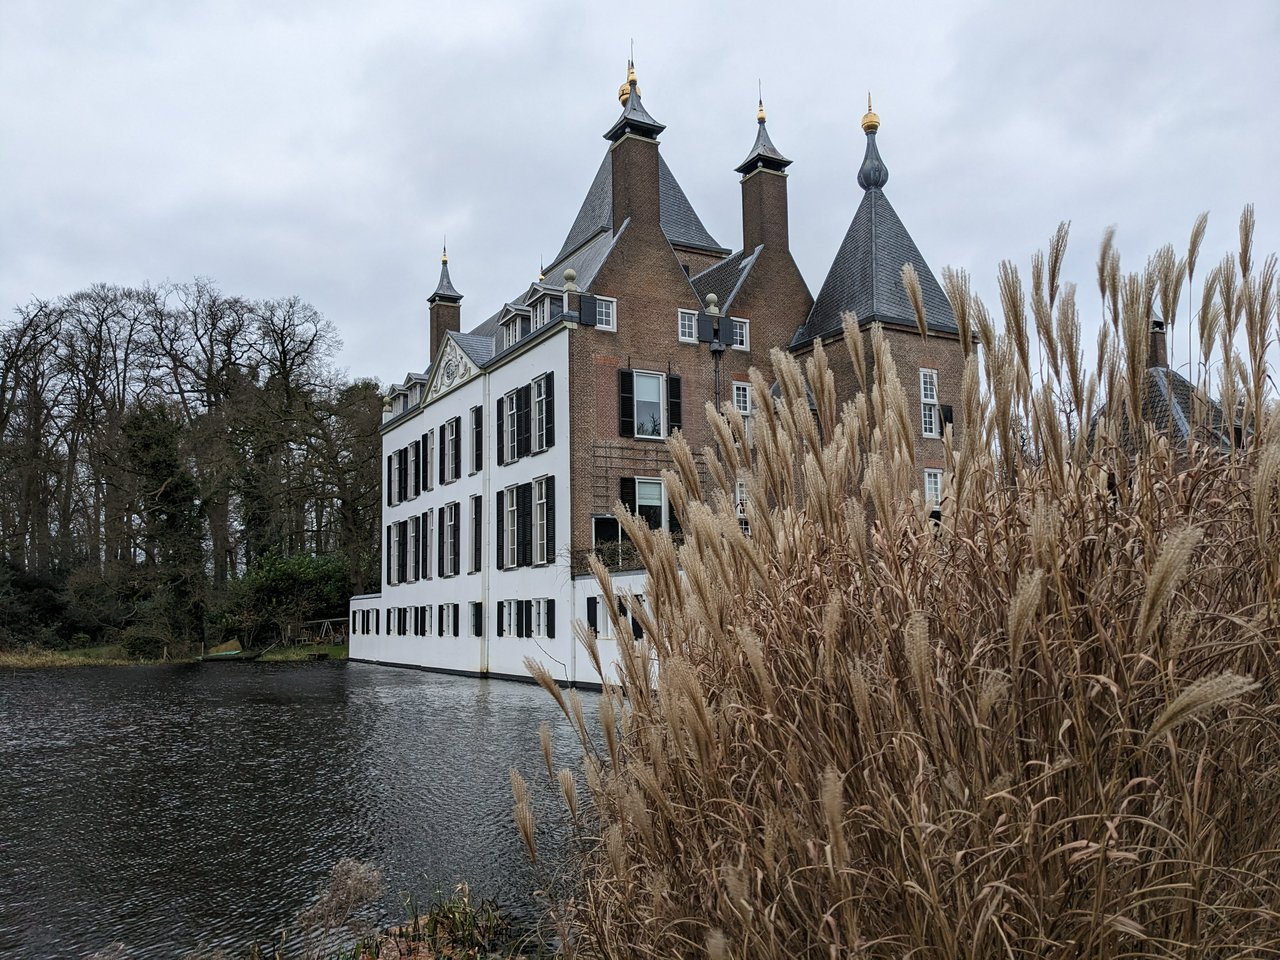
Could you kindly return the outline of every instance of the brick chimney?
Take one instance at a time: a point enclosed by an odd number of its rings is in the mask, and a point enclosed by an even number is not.
[[[741,186],[743,218],[743,250],[750,251],[761,245],[784,252],[789,249],[788,204],[785,168],[792,163],[775,148],[767,131],[762,99],[758,106],[758,127],[756,141],[747,159],[735,169],[742,175]]]
[[[622,114],[604,137],[611,141],[613,231],[617,232],[625,220],[631,219],[632,229],[660,229],[658,134],[666,128],[649,115],[642,104],[633,64],[629,63],[627,81],[620,90],[619,99],[623,106]]]
[[[436,289],[428,299],[430,313],[429,332],[430,363],[438,358],[440,346],[446,332],[460,332],[460,302],[463,297],[453,286],[449,275],[447,250],[442,251],[440,279]]]
[[[1158,318],[1153,318],[1149,334],[1149,343],[1147,368],[1168,368],[1168,363],[1166,331],[1164,321]]]

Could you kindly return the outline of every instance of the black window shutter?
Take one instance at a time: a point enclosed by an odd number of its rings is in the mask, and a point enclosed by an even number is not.
[[[393,525],[388,525],[386,529],[386,549],[385,553],[386,559],[386,575],[388,584],[393,583],[393,565],[394,559],[392,551],[392,545],[393,541],[392,536]]]
[[[447,448],[447,434],[444,423],[439,427],[440,445],[438,463],[438,482],[443,485],[446,481],[446,462],[449,452]]]
[[[517,456],[525,456],[530,453],[531,413],[531,384],[526,384],[517,391]]]
[[[547,448],[554,447],[555,437],[555,414],[554,391],[554,377],[552,373],[547,373],[544,378],[545,415],[544,420],[544,433],[542,439],[542,447]]]
[[[619,482],[620,490],[620,500],[633,514],[636,510],[636,483],[634,477],[621,477]]]
[[[430,468],[431,459],[434,453],[434,436],[432,432],[422,434],[423,451],[422,455],[421,470],[423,481],[423,489],[428,490],[433,489],[433,481]]]
[[[704,312],[699,312],[697,319],[697,334],[699,342],[706,343],[712,342],[714,338],[714,327],[716,318],[711,315]]]
[[[522,639],[525,635],[525,619],[524,615],[525,611],[524,602],[518,601],[510,601],[516,604],[516,613],[515,636]]]
[[[545,626],[547,639],[555,639],[555,602],[554,598],[550,598],[545,601],[545,615],[546,619]]]
[[[619,383],[618,406],[619,414],[619,435],[625,437],[633,437],[635,428],[634,423],[634,379],[632,370],[619,370]]]
[[[395,480],[394,471],[394,454],[387,455],[387,475],[386,490],[387,504],[391,506],[394,502],[394,493],[395,489],[394,484]]]
[[[675,374],[667,377],[667,406],[668,432],[682,426],[682,393],[681,378]]]
[[[504,635],[504,602],[499,600],[496,604],[496,619],[497,621],[496,634],[500,637]]]
[[[587,623],[590,629],[598,632],[598,611],[597,599],[594,595],[587,598],[586,612],[587,610]]]
[[[460,572],[460,554],[461,526],[460,522],[461,510],[461,504],[460,502],[453,505],[451,523],[453,534],[452,559],[452,567],[455,572]]]
[[[445,543],[446,509],[442,506],[438,511],[437,575],[441,576],[445,576],[445,555],[444,551]]]
[[[403,448],[397,452],[397,477],[399,500],[403,501],[408,499],[408,492],[409,488],[408,477],[408,452],[407,448]]]
[[[532,482],[519,485],[517,491],[518,565],[523,566],[529,566],[532,562]]]
[[[444,622],[445,604],[437,604],[437,628],[436,630],[437,636],[444,636]]]
[[[504,414],[505,404],[505,397],[499,397],[496,404],[496,429],[497,451],[497,461],[500,466],[506,463],[505,457],[506,453],[505,434],[505,418]]]
[[[579,299],[579,322],[586,326],[595,326],[597,321],[597,302],[595,296],[583,295]]]
[[[669,498],[666,505],[667,509],[668,529],[671,533],[673,537],[679,537],[682,533],[682,529]]]
[[[399,582],[403,582],[407,579],[408,565],[408,557],[407,553],[408,543],[408,539],[407,535],[408,525],[408,521],[400,521],[400,534],[397,552],[398,578]]]
[[[555,552],[555,476],[548,476],[545,481],[546,509],[545,552],[548,562],[554,562]]]
[[[533,622],[532,609],[532,600],[523,600],[524,612],[524,625],[525,631],[523,635],[526,639],[532,637]]]
[[[456,603],[452,605],[453,607],[453,635],[455,638],[459,636],[459,625],[460,615],[459,604]]]
[[[453,422],[454,426],[452,451],[453,461],[453,475],[455,479],[461,477],[461,417],[459,416],[454,418]]]
[[[495,497],[496,506],[496,566],[499,570],[505,567],[504,537],[505,533],[504,512],[504,504],[505,494],[503,490],[498,490]]]
[[[472,619],[472,636],[480,636],[482,633],[482,615],[483,607],[482,603],[476,602],[471,603]]]
[[[477,406],[472,409],[473,447],[473,470],[479,472],[483,467],[483,432],[482,407]]]
[[[414,467],[411,480],[412,484],[413,494],[416,498],[421,492],[421,479],[422,449],[420,441],[414,441],[412,445],[416,454],[412,457]]]
[[[478,573],[482,566],[482,498],[478,496],[473,499],[474,506],[472,527],[473,546],[472,553],[472,570]]]

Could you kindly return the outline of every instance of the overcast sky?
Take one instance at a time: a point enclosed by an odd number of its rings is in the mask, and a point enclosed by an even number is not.
[[[452,278],[463,295],[464,330],[521,291],[558,249],[604,153],[631,40],[646,108],[664,124],[661,150],[712,234],[726,247],[742,246],[737,166],[753,142],[757,80],[762,82],[772,140],[790,159],[791,238],[796,259],[815,294],[862,195],[855,181],[865,142],[859,124],[869,88],[883,122],[878,144],[891,176],[886,192],[937,274],[947,263],[967,268],[994,306],[994,275],[1003,257],[1025,265],[1062,219],[1073,221],[1068,276],[1079,281],[1087,311],[1095,311],[1093,260],[1104,227],[1116,223],[1125,266],[1136,268],[1164,241],[1184,249],[1196,213],[1212,212],[1202,264],[1234,246],[1241,206],[1256,203],[1260,251],[1280,250],[1280,2],[1122,2],[853,3],[825,2],[644,3],[255,0],[198,3],[167,0],[0,0],[0,308],[74,291],[97,281],[125,284],[210,277],[225,291],[257,298],[299,294],[332,320],[346,344],[339,361],[349,374],[392,382],[426,366],[426,299],[436,284],[441,238],[447,234]]]

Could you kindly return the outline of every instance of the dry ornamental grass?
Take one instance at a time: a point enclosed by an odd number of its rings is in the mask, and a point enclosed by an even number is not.
[[[581,731],[586,752],[581,780],[548,764],[580,842],[580,879],[573,899],[556,910],[568,954],[586,957],[905,958],[1251,957],[1280,955],[1280,423],[1266,353],[1278,343],[1276,257],[1254,262],[1251,211],[1245,211],[1240,252],[1208,270],[1187,313],[1199,342],[1223,359],[1211,381],[1202,373],[1191,442],[1142,419],[1148,330],[1158,314],[1180,344],[1179,295],[1195,283],[1203,219],[1184,257],[1165,247],[1141,272],[1125,275],[1109,232],[1097,262],[1102,321],[1097,364],[1083,360],[1075,288],[1060,282],[1066,227],[1033,263],[1029,290],[1012,264],[1000,267],[1003,329],[954,272],[946,280],[961,331],[975,335],[963,386],[963,432],[949,446],[940,521],[920,500],[909,410],[884,337],[873,331],[869,357],[851,317],[844,342],[870,389],[839,408],[821,346],[802,369],[787,353],[772,357],[783,398],[776,405],[758,373],[751,445],[739,415],[708,410],[717,438],[703,472],[679,435],[670,440],[678,470],[665,476],[685,542],[621,515],[650,575],[638,642],[626,617],[613,623],[622,651],[619,685],[604,691],[599,725],[587,723],[577,698],[546,684]],[[733,485],[747,479],[749,536],[735,517]],[[1238,423],[1237,443],[1206,398],[1209,388]],[[534,827],[521,781],[517,821],[531,840]]]

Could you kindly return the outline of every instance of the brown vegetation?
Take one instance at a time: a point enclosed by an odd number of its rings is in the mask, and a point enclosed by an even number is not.
[[[821,348],[803,371],[818,403],[814,422],[797,363],[782,352],[773,356],[784,399],[774,408],[763,376],[754,377],[756,416],[749,447],[740,416],[712,411],[711,483],[700,482],[688,445],[672,438],[678,471],[667,478],[686,541],[622,517],[650,572],[640,642],[622,617],[620,683],[601,696],[599,725],[586,721],[579,698],[542,679],[583,735],[584,777],[547,765],[582,844],[580,887],[557,914],[568,954],[595,957],[1253,957],[1280,951],[1280,464],[1280,430],[1265,353],[1277,343],[1276,258],[1253,262],[1250,212],[1245,213],[1240,254],[1210,272],[1194,302],[1199,336],[1224,359],[1212,386],[1240,422],[1244,444],[1171,443],[1167,431],[1141,420],[1148,334],[1156,314],[1173,323],[1184,282],[1193,283],[1202,222],[1185,259],[1163,249],[1142,272],[1124,276],[1109,234],[1099,257],[1102,328],[1096,365],[1083,362],[1074,287],[1059,283],[1066,228],[1034,262],[1028,292],[1011,264],[1001,265],[1003,331],[957,273],[947,281],[962,329],[976,336],[963,387],[965,434],[951,448],[938,521],[921,500],[913,444],[914,422],[883,338],[873,337],[873,358],[846,327],[846,344],[871,390],[839,408]],[[528,789],[516,773],[517,823],[533,851]],[[750,536],[739,528],[732,486],[748,479]]]

